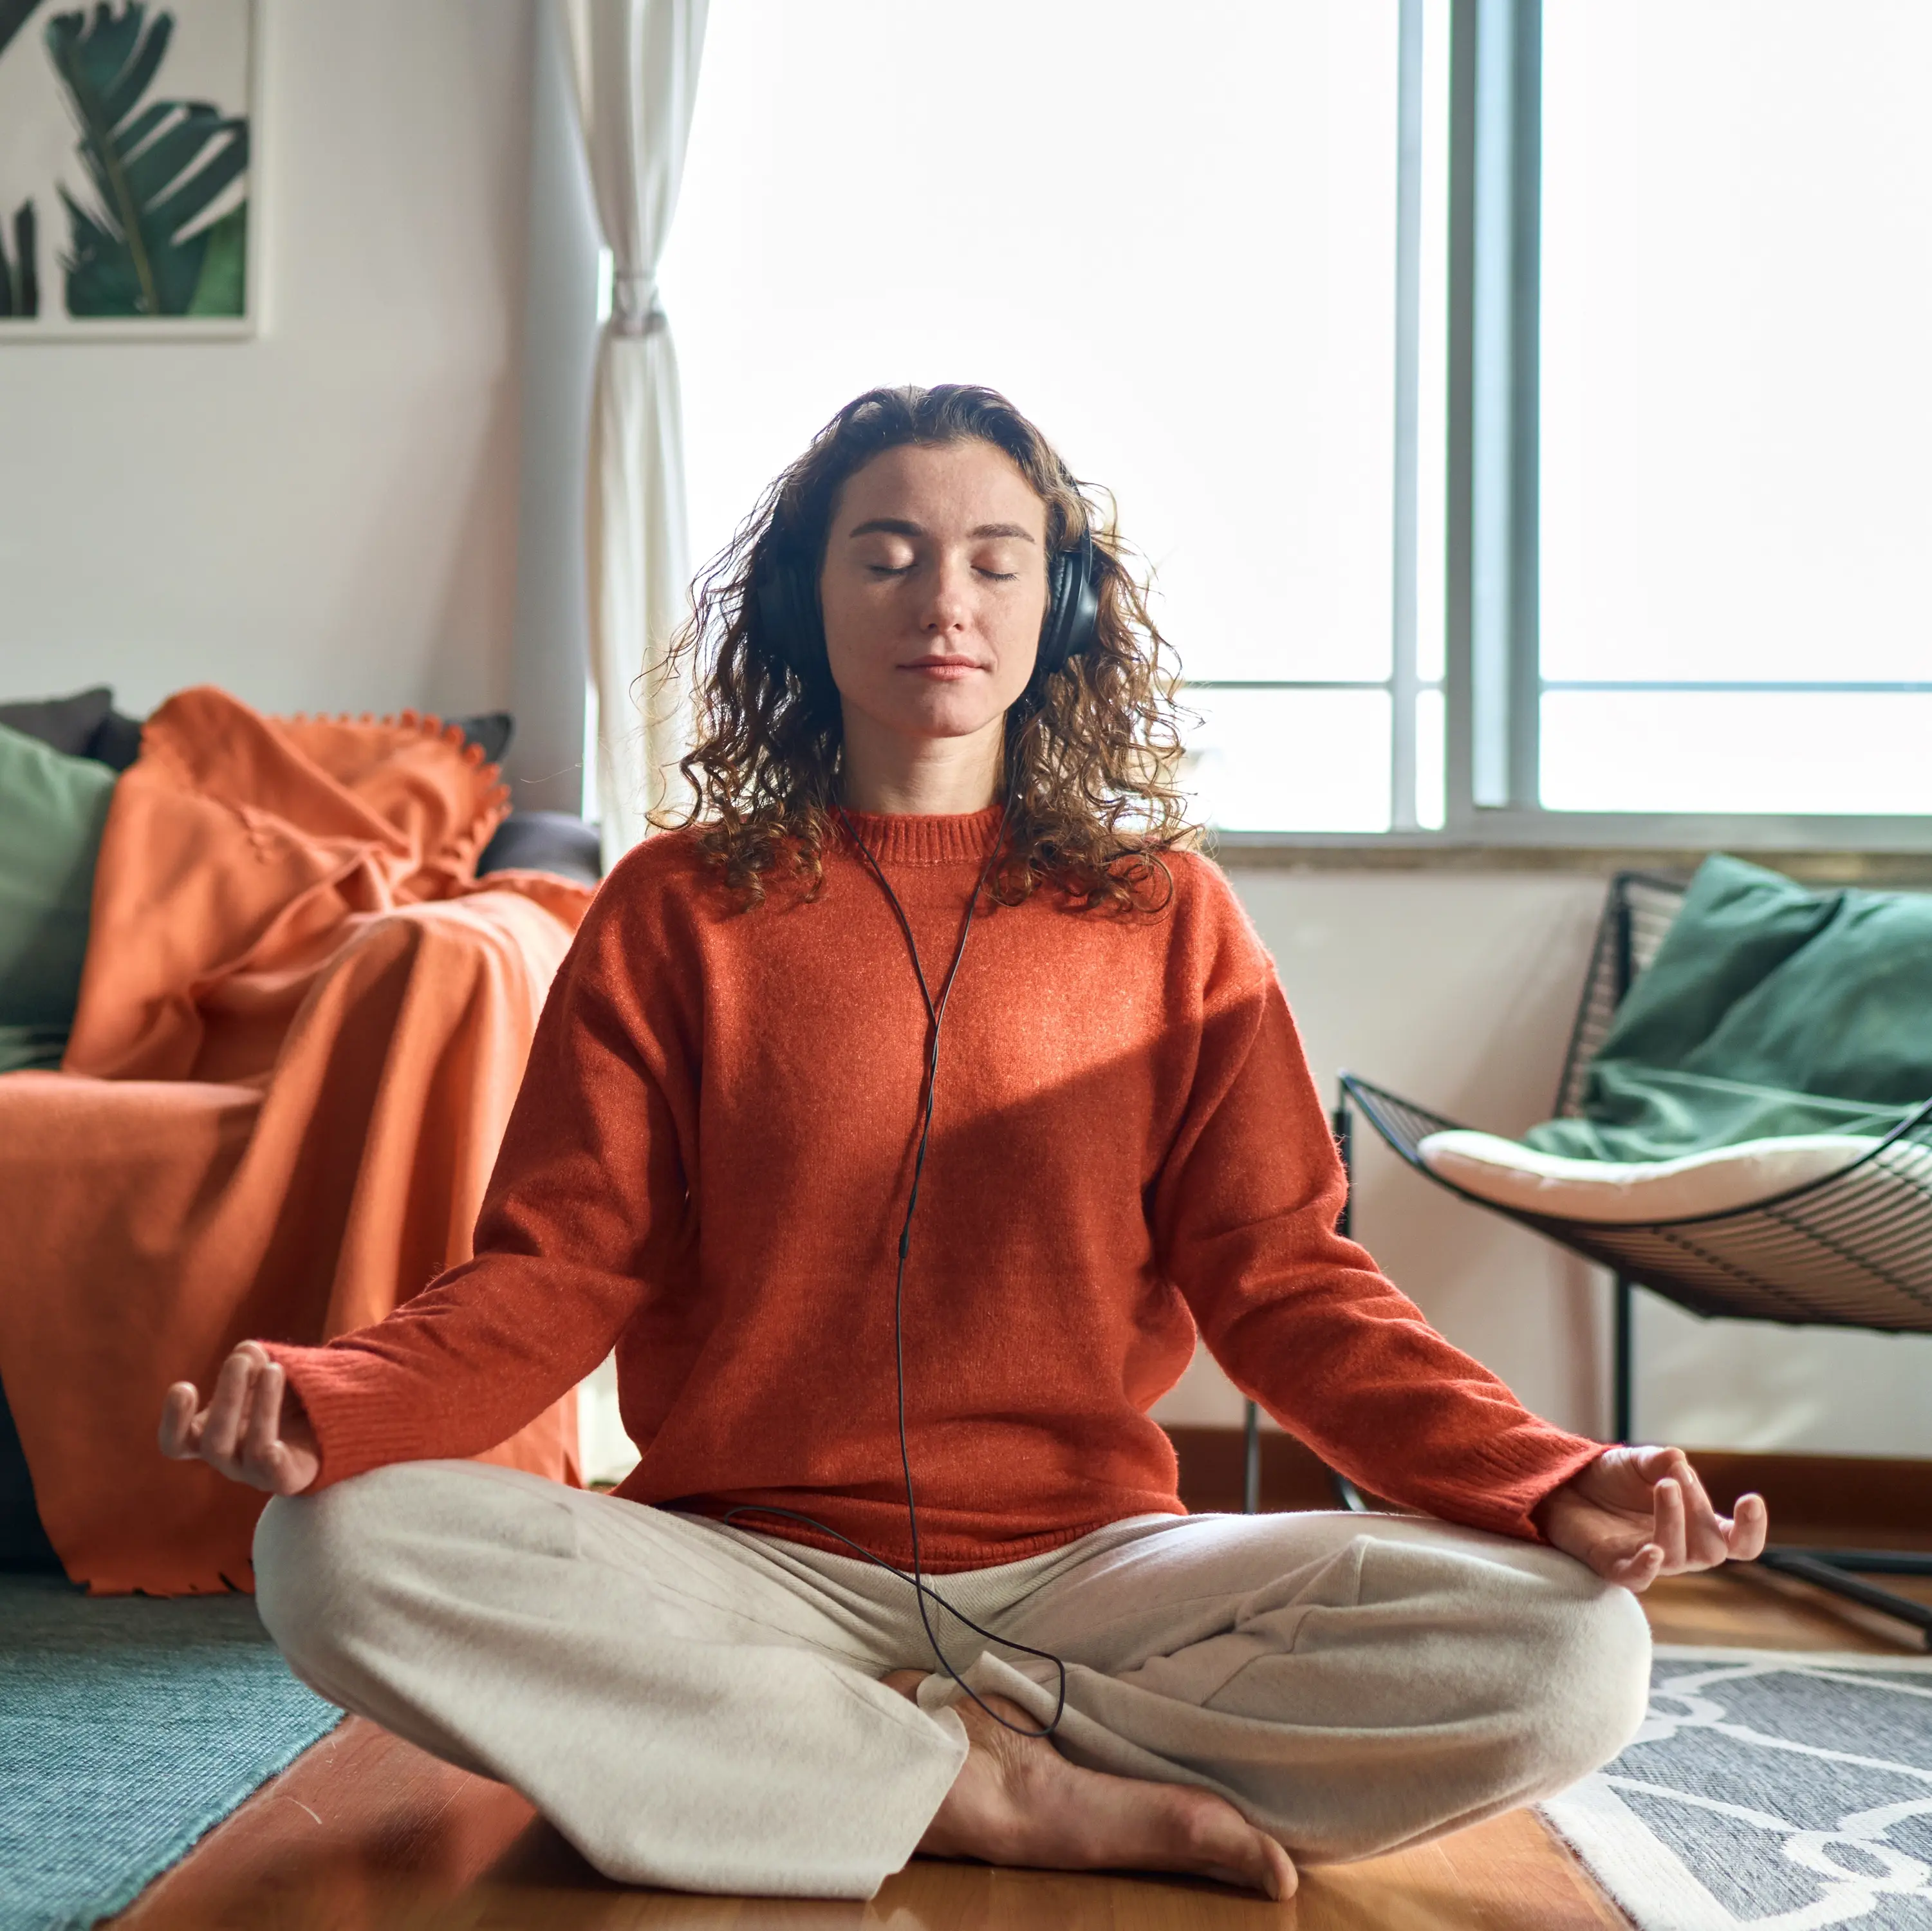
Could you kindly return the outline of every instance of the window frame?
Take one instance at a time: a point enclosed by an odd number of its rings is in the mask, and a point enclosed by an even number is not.
[[[1400,0],[1396,384],[1392,676],[1382,685],[1394,698],[1390,830],[1378,833],[1219,832],[1216,842],[1231,854],[1281,848],[1492,848],[1902,852],[1932,851],[1932,813],[1888,816],[1756,813],[1581,812],[1550,809],[1540,802],[1540,700],[1545,689],[1928,691],[1932,686],[1863,682],[1544,682],[1539,638],[1539,397],[1542,0],[1448,0],[1449,71],[1444,612],[1445,821],[1439,830],[1420,830],[1415,811],[1417,655],[1417,474],[1419,379],[1423,0]]]

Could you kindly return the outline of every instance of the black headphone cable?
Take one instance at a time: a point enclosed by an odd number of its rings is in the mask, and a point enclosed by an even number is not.
[[[1020,774],[1016,767],[998,831],[968,902],[955,951],[935,1002],[925,975],[909,919],[879,863],[838,803],[832,807],[849,839],[883,891],[905,938],[928,1019],[929,1032],[924,1078],[922,1119],[904,1218],[898,1241],[894,1297],[894,1338],[898,1441],[907,1500],[913,1565],[910,1574],[816,1519],[796,1511],[756,1505],[729,1510],[719,1519],[727,1524],[740,1515],[761,1515],[795,1521],[830,1538],[907,1582],[915,1591],[923,1629],[940,1670],[988,1716],[1017,1736],[1050,1739],[1056,1731],[1066,1707],[1066,1668],[1063,1658],[994,1633],[957,1609],[925,1580],[907,1430],[903,1311],[905,1279],[912,1228],[934,1115],[940,1039],[944,1020],[979,903],[1004,845],[1018,794]],[[1054,1664],[1058,1685],[1052,1718],[1041,1729],[1024,1728],[998,1714],[959,1676],[934,1631],[928,1599],[987,1641]]]

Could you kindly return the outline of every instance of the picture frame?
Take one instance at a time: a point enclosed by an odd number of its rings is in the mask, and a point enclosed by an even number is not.
[[[265,322],[260,125],[265,12],[262,0],[0,0],[0,346],[41,342],[249,339],[261,333]]]

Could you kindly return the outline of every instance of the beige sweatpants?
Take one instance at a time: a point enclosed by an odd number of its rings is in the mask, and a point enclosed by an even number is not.
[[[967,1754],[953,1684],[935,1671],[916,1706],[878,1680],[890,1669],[934,1666],[909,1584],[867,1563],[484,1464],[400,1464],[267,1509],[254,1544],[260,1614],[296,1673],[323,1695],[440,1756],[518,1788],[600,1869],[618,1880],[703,1891],[862,1899],[908,1859]],[[940,1595],[988,1629],[1064,1659],[1068,1700],[1056,1743],[1078,1764],[1218,1791],[1302,1861],[1358,1859],[1445,1833],[1562,1788],[1612,1756],[1632,1735],[1646,1706],[1649,1638],[1638,1604],[1561,1553],[1430,1521],[1337,1514],[1137,1517],[1028,1560],[935,1579]],[[977,1691],[1006,1695],[1044,1722],[1054,1706],[1052,1665],[993,1646],[937,1610],[934,1627],[952,1663]]]

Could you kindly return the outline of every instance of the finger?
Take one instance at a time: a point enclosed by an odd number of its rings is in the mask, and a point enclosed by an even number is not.
[[[1666,1477],[1658,1482],[1653,1491],[1653,1540],[1663,1551],[1664,1569],[1675,1573],[1686,1567],[1685,1537],[1686,1534],[1685,1508],[1683,1489],[1676,1479]]]
[[[300,1461],[295,1450],[285,1443],[278,1444],[274,1452],[274,1461],[265,1485],[277,1494],[291,1495],[301,1493],[314,1479],[314,1465],[312,1461],[304,1464]]]
[[[281,1452],[280,1429],[285,1378],[283,1368],[271,1359],[258,1373],[242,1457],[252,1476],[270,1476]]]
[[[1715,1512],[1701,1478],[1687,1454],[1679,1448],[1672,1449],[1672,1464],[1668,1473],[1682,1485],[1691,1512],[1694,1515],[1699,1504]]]
[[[1762,1552],[1768,1535],[1768,1507],[1761,1495],[1750,1492],[1738,1498],[1728,1538],[1728,1554],[1731,1559],[1741,1561],[1753,1560]]]
[[[1704,1495],[1702,1482],[1684,1450],[1673,1445],[1660,1445],[1644,1451],[1644,1471],[1652,1484],[1666,1479],[1678,1483],[1689,1502]]]
[[[259,1463],[256,1476],[251,1478],[256,1485],[274,1494],[286,1494],[295,1491],[296,1479],[289,1453],[285,1447],[278,1443]]]
[[[1680,1452],[1667,1446],[1627,1446],[1611,1449],[1593,1466],[1591,1473],[1599,1476],[1596,1497],[1607,1506],[1650,1514],[1654,1506],[1654,1489],[1658,1481],[1674,1476],[1676,1458]]]
[[[226,1473],[236,1473],[236,1452],[246,1421],[250,1393],[260,1368],[257,1356],[238,1347],[224,1361],[202,1428],[200,1449],[202,1457]]]
[[[1606,1580],[1634,1593],[1642,1593],[1664,1572],[1666,1552],[1656,1542],[1647,1542],[1629,1556],[1608,1562],[1598,1571]]]
[[[166,1392],[158,1428],[158,1440],[162,1453],[172,1459],[192,1458],[194,1455],[194,1423],[199,1393],[192,1383],[182,1382],[171,1385]]]
[[[1686,1565],[1693,1569],[1716,1567],[1728,1558],[1731,1520],[1718,1512],[1702,1483],[1686,1458],[1682,1462],[1682,1474],[1678,1478],[1684,1502]]]
[[[1666,1543],[1673,1570],[1706,1569],[1718,1566],[1729,1557],[1731,1521],[1718,1512],[1699,1474],[1683,1449],[1668,1446],[1646,1452],[1643,1466],[1654,1482],[1667,1479],[1677,1484],[1682,1497],[1684,1527],[1683,1547],[1681,1557]]]

